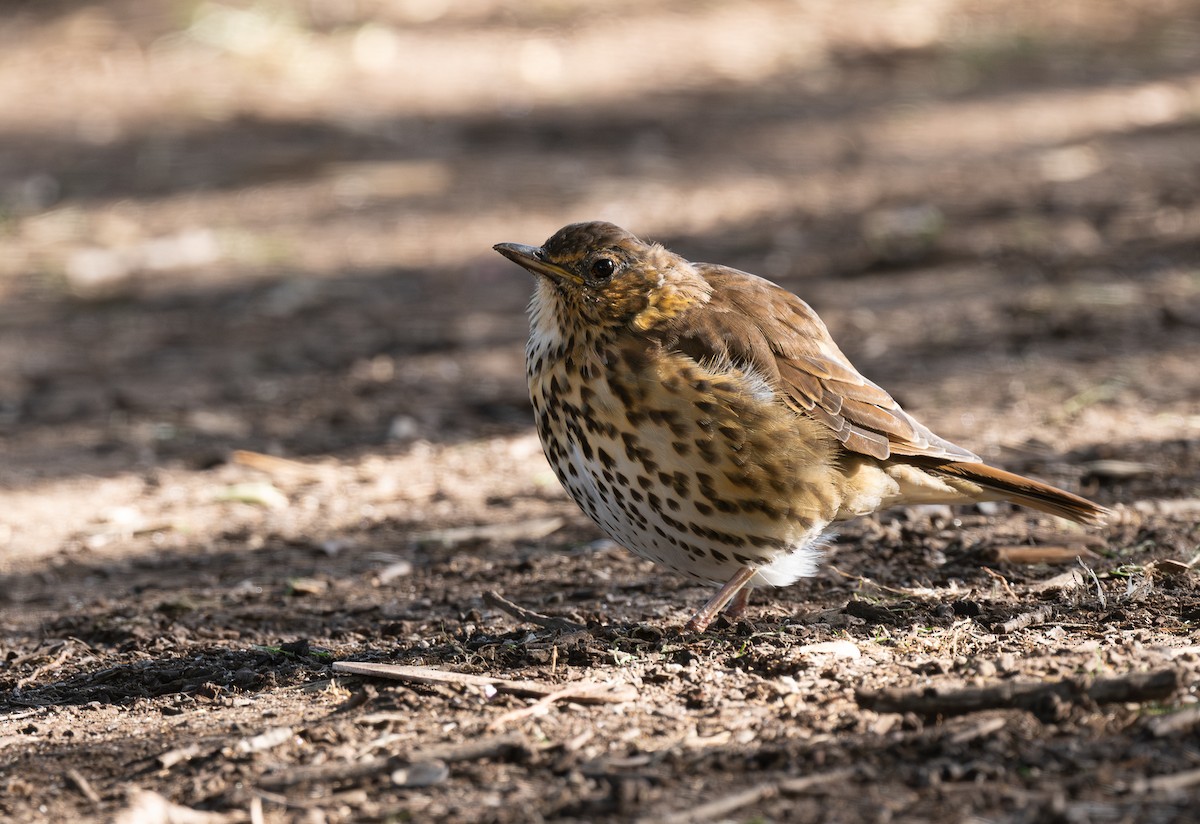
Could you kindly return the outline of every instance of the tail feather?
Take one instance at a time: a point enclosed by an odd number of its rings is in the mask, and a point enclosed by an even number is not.
[[[960,479],[992,491],[1007,500],[1079,523],[1098,526],[1107,522],[1109,510],[1085,498],[1032,479],[980,463],[948,462],[912,457],[905,460],[918,465],[923,469],[932,473]]]

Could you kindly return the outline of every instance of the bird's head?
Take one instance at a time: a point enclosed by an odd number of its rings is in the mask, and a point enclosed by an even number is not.
[[[532,306],[534,313],[547,313],[566,329],[582,324],[603,328],[626,327],[644,332],[669,323],[693,306],[707,302],[712,288],[688,261],[657,244],[646,243],[620,227],[604,222],[570,224],[557,232],[540,247],[511,243],[496,244],[493,249],[540,277]]]

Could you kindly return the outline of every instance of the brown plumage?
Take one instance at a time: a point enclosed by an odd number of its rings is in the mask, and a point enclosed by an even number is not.
[[[527,368],[539,435],[555,473],[583,510],[615,540],[640,555],[687,575],[725,584],[688,626],[700,631],[734,597],[739,608],[752,584],[784,585],[814,572],[828,525],[894,505],[1009,500],[1082,523],[1102,524],[1108,511],[1080,496],[983,464],[975,454],[934,434],[904,411],[887,392],[861,375],[843,354],[816,313],[795,295],[764,279],[723,266],[689,262],[658,245],[646,243],[612,224],[597,222],[566,226],[540,247],[498,243],[495,250],[539,276],[531,305]]]

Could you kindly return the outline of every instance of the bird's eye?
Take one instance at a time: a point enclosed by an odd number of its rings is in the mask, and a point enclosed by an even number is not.
[[[606,280],[612,277],[616,269],[616,265],[615,261],[607,257],[601,257],[594,260],[590,266],[590,275],[597,280]]]

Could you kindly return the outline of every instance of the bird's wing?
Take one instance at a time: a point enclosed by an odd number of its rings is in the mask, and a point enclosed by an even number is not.
[[[965,462],[979,462],[978,456],[940,437],[908,415],[887,392],[861,375],[835,344],[823,322],[805,302],[793,294],[761,278],[729,268],[708,264],[696,264],[696,268],[714,287],[712,298],[707,304],[687,313],[686,321],[677,327],[669,344],[699,361],[729,361],[749,364],[778,386],[788,406],[827,425],[846,449],[881,459],[894,455],[919,456]]]

